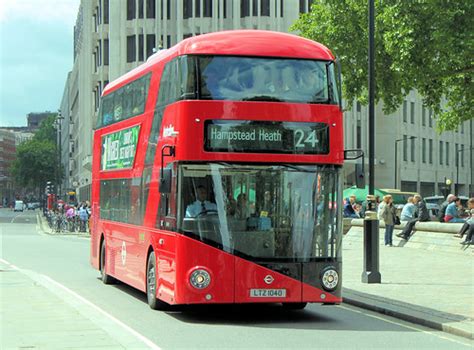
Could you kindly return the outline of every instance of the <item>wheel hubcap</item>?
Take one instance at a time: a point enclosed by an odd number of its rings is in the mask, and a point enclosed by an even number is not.
[[[155,288],[156,284],[155,275],[155,268],[153,267],[151,267],[148,272],[148,292],[150,297],[155,297]]]

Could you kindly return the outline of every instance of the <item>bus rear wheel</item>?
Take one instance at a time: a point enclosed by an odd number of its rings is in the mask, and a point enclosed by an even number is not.
[[[283,303],[282,305],[284,309],[289,310],[301,310],[305,308],[307,304],[306,302],[301,302],[303,303]]]
[[[115,281],[115,279],[106,273],[105,268],[106,270],[106,263],[105,265],[106,257],[105,240],[103,240],[101,245],[100,262],[100,267],[101,279],[104,284],[113,284]]]
[[[147,298],[148,304],[151,309],[158,310],[165,310],[169,309],[170,305],[160,300],[156,296],[157,281],[156,270],[156,259],[155,254],[153,251],[149,256],[147,266]]]

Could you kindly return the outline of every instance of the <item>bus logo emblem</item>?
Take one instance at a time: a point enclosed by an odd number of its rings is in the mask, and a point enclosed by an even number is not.
[[[274,278],[270,275],[268,275],[264,277],[264,282],[267,284],[271,284],[274,280]]]

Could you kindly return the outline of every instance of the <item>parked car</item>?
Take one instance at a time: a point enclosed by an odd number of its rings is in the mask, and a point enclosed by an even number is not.
[[[19,211],[23,212],[24,208],[24,202],[21,200],[16,200],[14,206],[14,212]]]
[[[438,195],[434,196],[425,197],[424,200],[426,204],[428,210],[430,214],[431,220],[437,221],[439,211],[442,203],[445,201],[445,197]]]

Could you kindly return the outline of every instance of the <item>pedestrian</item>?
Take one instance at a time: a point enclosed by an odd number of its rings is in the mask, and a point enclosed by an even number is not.
[[[84,203],[82,203],[79,210],[80,227],[80,231],[82,232],[86,232],[87,224],[89,217],[86,204]]]
[[[454,237],[457,237],[462,238],[464,234],[468,233],[467,234],[465,240],[460,243],[463,244],[472,244],[474,243],[473,239],[474,229],[474,197],[473,197],[468,200],[468,202],[469,216],[461,229],[458,234],[455,234]]]
[[[396,236],[401,238],[405,240],[408,240],[410,236],[413,229],[417,222],[423,222],[430,221],[430,216],[427,208],[425,203],[420,195],[416,195],[413,197],[413,201],[417,208],[415,212],[415,216],[412,220],[408,221],[401,233],[396,234]]]
[[[407,202],[404,206],[402,210],[400,220],[403,221],[408,221],[413,220],[416,209],[415,203],[414,205],[413,201],[413,197],[410,196],[407,200]]]
[[[343,211],[343,216],[347,218],[359,218],[354,208],[356,197],[353,195],[348,198],[346,198]]]
[[[396,214],[396,209],[393,204],[393,199],[391,195],[387,195],[383,197],[383,201],[385,204],[381,212],[381,216],[384,221],[385,225],[385,237],[384,241],[386,246],[392,246],[392,240]]]
[[[460,218],[459,214],[459,210],[463,209],[462,208],[461,199],[456,197],[455,198],[448,206],[447,206],[444,218],[444,222],[449,223],[464,223],[466,219]]]
[[[453,194],[449,194],[446,198],[446,199],[441,205],[437,216],[440,222],[445,222],[444,219],[447,207],[448,207],[448,205],[452,203],[452,201],[457,197]]]

